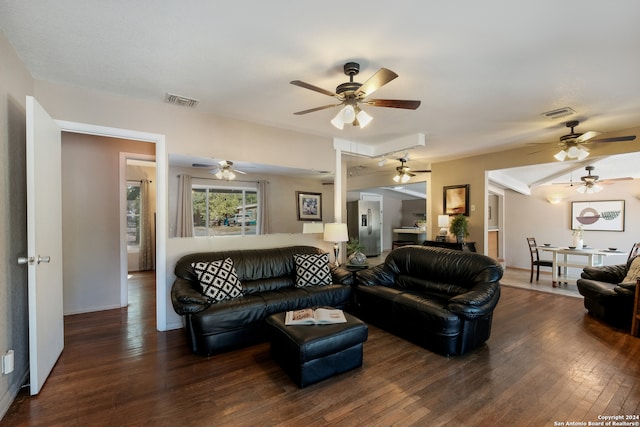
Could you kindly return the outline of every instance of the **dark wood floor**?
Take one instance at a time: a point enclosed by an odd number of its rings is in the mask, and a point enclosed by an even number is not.
[[[130,308],[69,316],[65,320],[65,350],[37,398],[20,393],[0,424],[6,426],[218,425],[298,425],[383,426],[395,425],[530,426],[552,426],[556,423],[599,421],[599,416],[640,414],[640,339],[611,328],[585,314],[581,299],[504,286],[494,317],[492,335],[487,344],[466,356],[446,358],[430,352],[372,326],[364,350],[364,367],[299,390],[273,361],[269,360],[268,343],[204,359],[189,352],[182,331],[155,332],[153,277],[148,274],[136,274],[131,282]]]

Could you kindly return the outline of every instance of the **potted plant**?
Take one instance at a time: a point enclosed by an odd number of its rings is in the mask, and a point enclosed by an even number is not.
[[[356,265],[362,265],[366,264],[367,258],[362,252],[366,247],[360,243],[358,238],[350,238],[346,245],[347,249],[347,254],[349,263]]]
[[[459,243],[463,243],[465,237],[469,236],[468,229],[468,218],[461,214],[457,214],[459,215],[454,216],[451,221],[449,229],[450,233],[456,236],[456,241]]]

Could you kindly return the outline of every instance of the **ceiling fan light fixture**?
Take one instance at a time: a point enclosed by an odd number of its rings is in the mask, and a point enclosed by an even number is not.
[[[342,111],[341,111],[331,120],[331,124],[338,129],[341,130],[344,128],[344,122],[342,119],[341,114],[342,116]]]
[[[567,152],[564,150],[562,150],[560,151],[554,155],[554,159],[555,158],[559,161],[564,161],[567,156]]]
[[[373,120],[373,117],[371,116],[363,110],[359,110],[359,111],[356,116],[361,129],[362,128],[363,128]]]
[[[397,183],[399,183],[401,178],[401,175],[397,174],[399,175],[396,175],[393,177],[393,181]]]
[[[577,191],[582,194],[594,194],[600,192],[603,188],[603,187],[597,184],[592,184],[594,185],[584,185],[577,188]]]
[[[580,149],[575,145],[571,145],[567,150],[567,156],[570,158],[577,158],[580,153]]]
[[[587,156],[588,158],[589,153],[588,151],[581,147],[579,147],[578,151],[578,155],[576,156],[578,160],[584,160]]]
[[[403,183],[407,183],[410,179],[410,175],[407,174],[403,174],[400,180]]]
[[[345,123],[353,123],[356,118],[356,113],[354,107],[351,105],[346,105],[342,110],[340,114],[342,122]]]

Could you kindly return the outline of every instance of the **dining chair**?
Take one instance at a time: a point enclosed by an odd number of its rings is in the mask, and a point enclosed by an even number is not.
[[[533,280],[534,266],[537,271],[536,277],[536,281],[539,281],[540,267],[548,267],[553,268],[553,264],[552,260],[542,260],[540,259],[535,238],[531,237],[526,237],[527,241],[530,251],[531,263],[531,267],[530,284]],[[560,275],[560,268],[558,268],[559,272]]]
[[[636,256],[636,255],[640,255],[640,242],[638,242],[633,245],[631,250],[629,254],[628,261],[632,258]]]

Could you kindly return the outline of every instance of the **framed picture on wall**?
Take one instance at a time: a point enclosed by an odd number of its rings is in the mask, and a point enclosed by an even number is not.
[[[444,214],[451,215],[455,215],[462,214],[468,217],[469,213],[469,184],[464,185],[444,186],[443,189],[443,208]]]
[[[298,221],[322,221],[322,193],[316,193],[306,192],[300,191],[296,191],[297,209]]]
[[[612,200],[609,201],[572,202],[571,217],[571,225],[572,231],[581,227],[586,231],[624,231],[625,221],[625,200]]]

